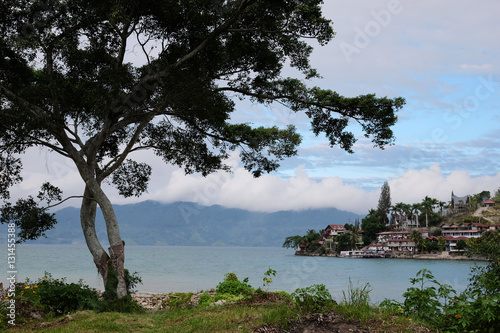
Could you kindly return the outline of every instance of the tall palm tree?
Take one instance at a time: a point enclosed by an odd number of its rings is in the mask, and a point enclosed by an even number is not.
[[[426,228],[428,228],[428,215],[433,211],[433,207],[436,200],[437,203],[437,200],[426,196],[423,200],[421,204],[421,211],[425,214]]]
[[[419,211],[420,213],[422,209],[421,204],[417,203],[415,203],[411,205],[411,210],[412,218],[415,217],[416,219],[416,225],[419,226]]]

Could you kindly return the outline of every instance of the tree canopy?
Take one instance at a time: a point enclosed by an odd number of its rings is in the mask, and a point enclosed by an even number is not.
[[[81,222],[87,243],[99,271],[106,281],[110,259],[119,275],[118,296],[124,296],[123,257],[124,250],[112,204],[102,188],[103,181],[112,182],[123,196],[140,196],[146,189],[152,170],[145,162],[132,159],[134,151],[150,150],[166,163],[180,166],[187,173],[199,173],[204,176],[216,171],[231,169],[225,162],[232,151],[238,151],[244,167],[256,177],[277,169],[281,160],[296,154],[301,138],[292,124],[287,127],[258,127],[232,121],[231,114],[237,110],[234,98],[245,98],[264,105],[280,103],[294,112],[305,112],[311,121],[312,131],[317,135],[323,133],[331,144],[352,153],[356,138],[349,125],[356,122],[375,146],[382,148],[395,142],[391,127],[397,120],[396,113],[405,103],[403,98],[377,97],[373,94],[346,98],[331,90],[308,86],[302,81],[320,76],[308,61],[313,48],[306,41],[311,38],[323,46],[335,36],[330,21],[322,16],[320,0],[224,0],[64,1],[53,0],[45,1],[5,0],[0,5],[0,164],[1,175],[0,194],[5,200],[9,198],[8,188],[21,181],[22,162],[19,155],[31,147],[44,147],[70,160],[76,166],[84,185],[81,198]],[[15,206],[6,203],[2,222],[14,222],[22,229],[30,229],[19,240],[32,239],[55,224],[47,210],[24,201]],[[106,252],[95,232],[95,217],[97,204],[101,208],[106,224],[110,249]],[[294,78],[282,76],[286,64],[298,70],[303,77]],[[27,217],[20,208],[23,203],[37,213]],[[54,195],[40,197],[53,200]]]

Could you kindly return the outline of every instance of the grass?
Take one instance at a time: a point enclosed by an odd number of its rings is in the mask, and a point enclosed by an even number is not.
[[[173,332],[177,333],[192,332],[251,332],[255,328],[268,323],[283,325],[294,316],[294,311],[290,304],[280,303],[250,304],[240,303],[223,306],[204,308],[187,308],[144,313],[140,314],[128,314],[112,312],[102,313],[96,313],[89,311],[83,311],[72,314],[70,320],[67,316],[54,319],[42,325],[40,321],[33,321],[22,326],[12,328],[11,332],[150,332]]]
[[[290,301],[276,300],[263,303],[256,303],[245,301],[221,306],[211,307],[181,308],[142,313],[129,313],[80,311],[67,316],[55,318],[29,321],[24,324],[8,329],[12,332],[160,332],[173,332],[177,333],[198,332],[252,332],[256,328],[269,325],[285,328],[289,327],[298,321],[301,315],[297,306]],[[344,316],[347,322],[358,322],[360,327],[368,328],[372,332],[411,332],[428,331],[420,325],[405,318],[392,315],[379,310],[378,307],[369,305],[366,297],[359,292],[366,289],[351,286],[343,300],[334,306],[334,311]]]

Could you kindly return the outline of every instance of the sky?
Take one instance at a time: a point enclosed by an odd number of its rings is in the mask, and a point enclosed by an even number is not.
[[[199,175],[185,176],[182,170],[164,164],[150,153],[141,152],[135,158],[153,165],[153,175],[148,192],[139,198],[121,198],[113,188],[106,188],[113,203],[124,204],[153,199],[162,202],[186,201],[266,212],[332,207],[361,214],[377,207],[381,185],[389,183],[392,202],[418,203],[427,195],[448,203],[452,191],[459,196],[478,193],[484,190],[493,192],[500,188],[500,22],[500,2],[493,0],[472,1],[462,0],[419,1],[403,0],[324,0],[324,16],[332,20],[336,36],[326,47],[316,46],[310,61],[323,77],[305,83],[333,90],[350,97],[371,93],[392,98],[405,97],[407,104],[398,114],[398,122],[393,128],[396,139],[395,145],[379,149],[362,136],[358,128],[353,124],[352,130],[359,135],[352,154],[330,147],[324,137],[313,135],[306,117],[277,106],[266,108],[259,105],[238,102],[239,109],[234,119],[261,125],[296,125],[304,138],[297,156],[284,161],[278,171],[256,179],[243,169],[236,154],[231,156],[232,173],[217,173],[204,178]],[[12,190],[13,198],[28,194],[36,195],[42,182],[49,181],[62,188],[65,195],[82,195],[83,185],[74,167],[61,157],[39,149],[32,149],[25,156],[24,182]],[[79,205],[78,200],[66,204]]]

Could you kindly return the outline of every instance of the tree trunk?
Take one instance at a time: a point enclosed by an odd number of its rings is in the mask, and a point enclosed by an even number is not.
[[[99,186],[93,186],[92,191],[88,185],[85,190],[85,197],[82,201],[81,212],[81,222],[87,245],[93,257],[94,262],[99,272],[103,279],[105,286],[108,278],[108,263],[110,260],[115,271],[118,282],[116,294],[119,299],[127,295],[127,288],[125,280],[124,263],[124,243],[120,236],[118,222],[113,208],[111,203]],[[108,255],[98,240],[95,228],[95,222],[97,203],[101,209],[106,224],[107,234],[110,246]]]
[[[109,256],[100,243],[97,236],[95,228],[96,209],[97,205],[96,201],[91,199],[92,195],[87,187],[84,192],[84,197],[81,206],[80,218],[83,231],[87,246],[92,255],[95,264],[99,273],[102,277],[105,284],[107,279],[108,269],[107,263],[109,259]]]
[[[120,298],[127,296],[127,288],[125,280],[124,265],[124,243],[121,238],[117,219],[112,205],[110,201],[100,188],[94,196],[101,209],[106,225],[108,240],[110,245],[109,250],[109,258],[116,273],[118,281],[117,290],[117,297]]]

